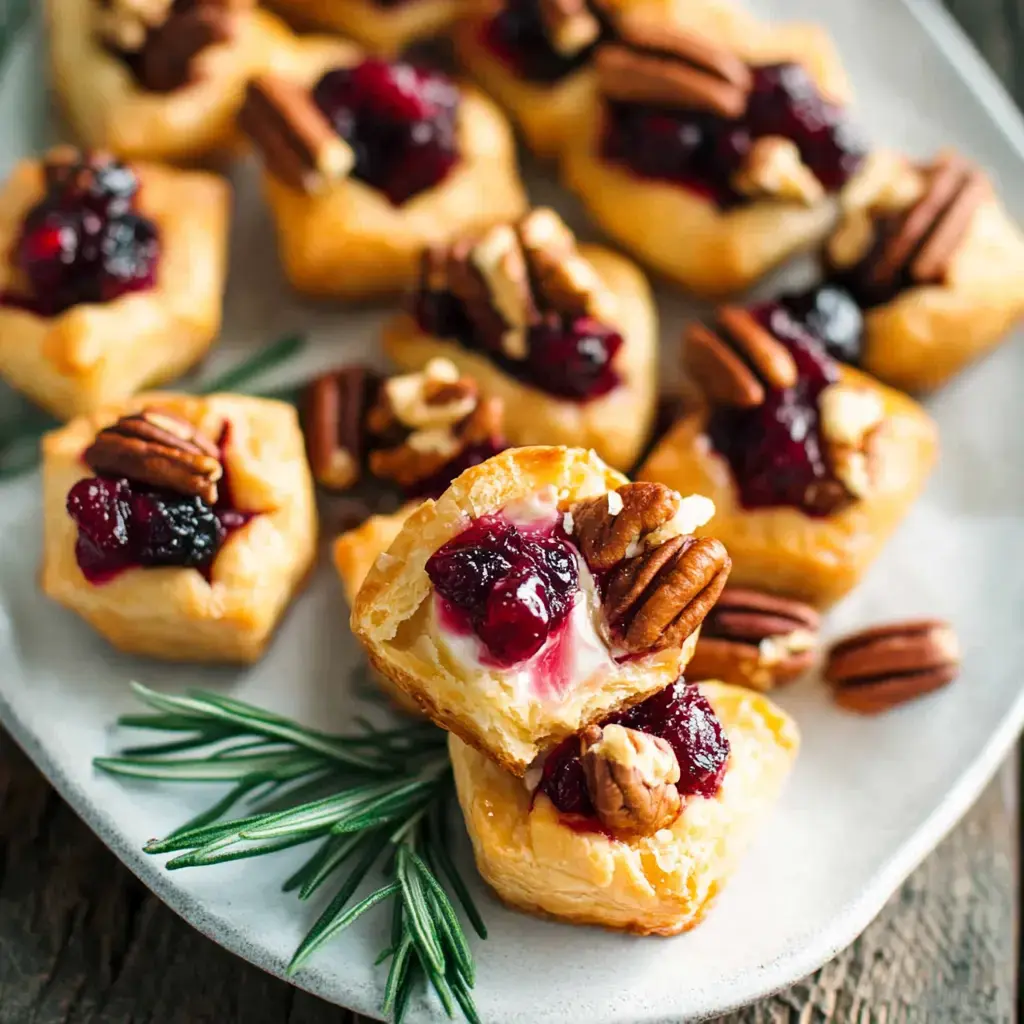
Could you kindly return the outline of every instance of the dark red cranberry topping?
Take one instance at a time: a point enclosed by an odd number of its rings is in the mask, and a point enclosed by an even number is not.
[[[849,292],[835,285],[825,285],[800,293],[787,294],[781,297],[780,302],[795,320],[823,344],[829,355],[843,362],[853,365],[859,364],[861,358],[864,329],[864,317],[860,306]]]
[[[680,766],[680,779],[676,786],[682,796],[715,797],[725,772],[730,750],[729,743],[721,724],[707,700],[697,688],[681,680],[627,711],[610,717],[603,724],[619,724],[666,740],[671,744]],[[558,746],[546,759],[539,788],[562,813],[592,817],[595,812],[589,797],[579,754],[579,739],[571,737]]]
[[[475,519],[468,528],[433,554],[425,566],[429,577],[455,627],[475,631],[496,664],[506,667],[517,664],[536,654],[569,614],[579,583],[574,549],[559,527],[526,533],[498,514]]]
[[[313,98],[340,136],[349,143],[355,154],[354,176],[384,193],[395,206],[440,183],[458,162],[457,127],[460,95],[457,86],[446,76],[404,63],[391,63],[373,58],[352,67],[328,71],[313,88]]]
[[[87,158],[77,163],[53,163],[46,167],[47,196],[28,212],[10,258],[28,289],[11,289],[0,297],[3,304],[24,308],[45,316],[54,316],[77,304],[113,301],[121,295],[153,287],[160,251],[158,227],[134,210],[139,183],[131,169],[114,161]]]
[[[819,424],[819,397],[824,388],[838,379],[838,367],[817,340],[780,305],[772,302],[751,311],[788,349],[796,362],[799,378],[793,389],[768,389],[764,403],[750,410],[719,406],[711,413],[706,432],[716,450],[729,462],[742,504],[748,508],[787,506],[797,507],[810,516],[825,516],[836,508],[836,495],[843,490],[832,472]]]
[[[614,102],[608,103],[602,149],[605,158],[623,164],[642,177],[668,181],[705,195],[724,209],[749,201],[729,184],[749,153],[753,140],[766,136],[783,136],[796,144],[803,160],[829,193],[840,189],[859,166],[866,152],[865,141],[846,118],[843,108],[824,99],[802,65],[780,64],[753,68],[754,85],[746,113],[735,120],[709,113]]]
[[[453,480],[466,470],[482,463],[505,449],[507,445],[498,438],[492,438],[487,440],[467,445],[457,456],[431,475],[419,481],[412,487],[406,489],[406,498],[424,500],[428,498],[436,499],[447,490]]]

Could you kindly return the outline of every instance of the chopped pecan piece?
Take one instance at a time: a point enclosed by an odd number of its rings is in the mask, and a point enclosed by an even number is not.
[[[885,419],[885,409],[879,394],[873,389],[853,386],[840,382],[827,386],[819,396],[820,421],[822,434],[828,445],[828,453],[833,473],[854,498],[865,498],[871,493],[876,476],[877,449]]]
[[[949,624],[940,620],[923,620],[897,623],[867,629],[839,641],[829,650],[824,678],[833,686],[835,700],[843,707],[865,714],[876,714],[945,686],[957,678],[960,667],[960,649],[955,633]]]
[[[217,446],[196,430],[191,423],[169,412],[155,408],[147,408],[140,412],[125,416],[99,433],[83,455],[86,462],[98,474],[120,477],[200,498],[209,505],[215,505],[218,495],[217,483],[224,473]]]
[[[539,10],[545,34],[555,51],[564,56],[569,57],[579,53],[598,39],[601,29],[600,23],[588,6],[586,0],[539,0]]]
[[[615,834],[622,837],[650,835],[669,826],[678,818],[683,803],[676,785],[680,777],[679,764],[671,745],[664,739],[616,724],[591,726],[580,737],[581,759],[589,795],[602,824]]]
[[[746,158],[738,173],[733,177],[732,184],[742,194],[753,197],[765,196],[776,199],[793,201],[809,206],[819,202],[825,197],[825,189],[809,167],[804,163],[798,148],[791,140],[777,136],[765,136],[754,141]]]
[[[775,595],[747,589],[727,587],[704,621],[693,657],[686,669],[687,678],[693,680],[718,679],[764,691],[796,679],[812,666],[818,644],[819,614],[809,605]]]

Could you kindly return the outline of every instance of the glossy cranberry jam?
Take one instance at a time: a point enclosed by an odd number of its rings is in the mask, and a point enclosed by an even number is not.
[[[755,138],[778,135],[795,142],[803,160],[829,193],[839,190],[859,166],[866,152],[864,141],[846,118],[843,108],[824,99],[802,66],[793,63],[753,67],[754,85],[746,113],[735,121],[710,113],[615,102],[608,103],[602,149],[605,158],[624,165],[641,177],[667,181],[695,191],[726,209],[748,200],[729,184],[746,159]]]
[[[457,131],[460,94],[454,82],[440,73],[423,70],[404,62],[391,63],[372,57],[352,67],[330,70],[314,85],[313,98],[340,136],[352,147],[356,159],[353,176],[382,192],[396,206],[443,181],[458,161]]]
[[[671,744],[680,766],[680,779],[677,786],[681,796],[715,797],[725,773],[730,751],[729,743],[721,724],[707,700],[696,687],[680,680],[628,711],[610,717],[603,724],[618,724],[664,739]],[[561,813],[593,818],[595,813],[587,791],[578,738],[572,737],[558,746],[546,759],[538,792],[544,792]]]
[[[475,519],[464,531],[433,554],[425,567],[440,601],[444,625],[456,632],[473,632],[482,641],[492,662],[499,667],[512,667],[534,656],[567,619],[580,585],[575,550],[562,530],[560,520],[530,528],[517,526],[499,513]]]
[[[139,183],[132,169],[108,158],[85,156],[77,162],[51,162],[45,166],[46,195],[26,216],[10,257],[18,282],[0,297],[1,303],[26,309],[44,316],[55,316],[78,304],[108,302],[128,293],[154,286],[160,254],[159,232],[155,224],[136,212]]]
[[[843,362],[853,365],[860,365],[864,335],[864,316],[860,305],[848,291],[836,285],[828,284],[800,293],[787,294],[781,297],[780,302],[795,320],[822,343],[829,355]]]
[[[836,489],[842,487],[833,476],[819,422],[819,394],[838,379],[838,367],[818,342],[778,303],[768,303],[750,311],[792,353],[800,376],[794,388],[768,390],[763,404],[750,410],[717,405],[709,419],[706,432],[714,448],[728,461],[744,508],[792,506],[811,516],[825,516],[834,509]]]

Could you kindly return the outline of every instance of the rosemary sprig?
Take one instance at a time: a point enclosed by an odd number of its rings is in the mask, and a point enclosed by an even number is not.
[[[475,973],[473,957],[445,880],[477,934],[486,938],[485,926],[447,850],[447,808],[454,790],[444,733],[425,722],[381,730],[362,719],[356,736],[340,736],[302,727],[291,720],[222,695],[197,690],[181,696],[160,693],[133,682],[133,691],[151,711],[121,716],[120,726],[178,734],[171,741],[124,749],[120,756],[95,758],[96,767],[117,775],[166,781],[232,783],[231,789],[207,809],[163,838],[150,841],[144,849],[151,854],[175,854],[165,865],[170,870],[229,862],[319,841],[318,849],[282,886],[307,901],[343,868],[345,873],[333,896],[295,952],[287,971],[293,975],[321,948],[375,906],[392,903],[391,940],[376,962],[390,962],[381,1011],[400,1022],[416,986],[426,977],[450,1017],[457,1006],[471,1023],[479,1020],[471,994]],[[361,885],[377,864],[384,868],[383,881],[360,901],[352,902]]]

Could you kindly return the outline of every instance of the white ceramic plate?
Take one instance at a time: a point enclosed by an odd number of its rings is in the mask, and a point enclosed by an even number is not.
[[[476,996],[482,1019],[490,1024],[579,1020],[604,1022],[677,1021],[725,1011],[793,982],[820,965],[854,938],[913,867],[967,808],[1005,755],[1024,719],[1019,668],[1024,650],[1017,614],[1024,598],[1024,527],[1021,522],[1024,439],[1018,413],[1024,350],[1014,342],[963,376],[931,404],[944,432],[945,456],[929,490],[864,584],[829,620],[832,632],[894,615],[939,614],[956,621],[967,648],[963,680],[940,694],[871,722],[842,714],[812,682],[786,692],[781,701],[800,721],[806,741],[793,780],[779,808],[707,922],[686,937],[642,940],[535,920],[506,910],[477,882],[474,889],[491,931],[490,941],[474,943],[480,969]],[[81,816],[143,881],[202,932],[277,975],[319,909],[279,893],[279,883],[297,864],[302,853],[171,875],[140,850],[145,839],[169,830],[204,805],[209,789],[127,784],[93,772],[90,758],[118,746],[109,724],[131,705],[126,684],[132,677],[162,687],[211,686],[322,726],[344,728],[354,706],[347,682],[360,657],[347,631],[338,589],[326,565],[291,613],[265,662],[249,672],[198,670],[129,659],[109,650],[75,617],[47,603],[35,586],[39,560],[38,479],[32,477],[0,491],[0,718]],[[902,4],[889,0],[779,0],[756,5],[765,16],[824,20],[837,37],[858,91],[862,118],[876,140],[926,154],[951,141],[993,170],[1015,216],[1024,219],[1024,123],[978,57],[930,0]],[[314,353],[293,374],[370,351],[379,314],[298,307],[281,283],[268,221],[248,179],[240,183],[225,343],[212,362],[220,364],[285,331],[308,328],[317,340]],[[384,942],[385,920],[366,917],[300,975],[298,985],[371,1016],[379,1003],[384,975],[371,964]],[[0,81],[0,171],[43,140],[46,124],[38,41],[27,37]],[[676,296],[661,295],[667,365],[687,308]],[[413,1021],[441,1015],[431,996],[411,1006]],[[539,184],[534,197],[568,206],[556,188]],[[475,881],[464,840],[462,859]]]

